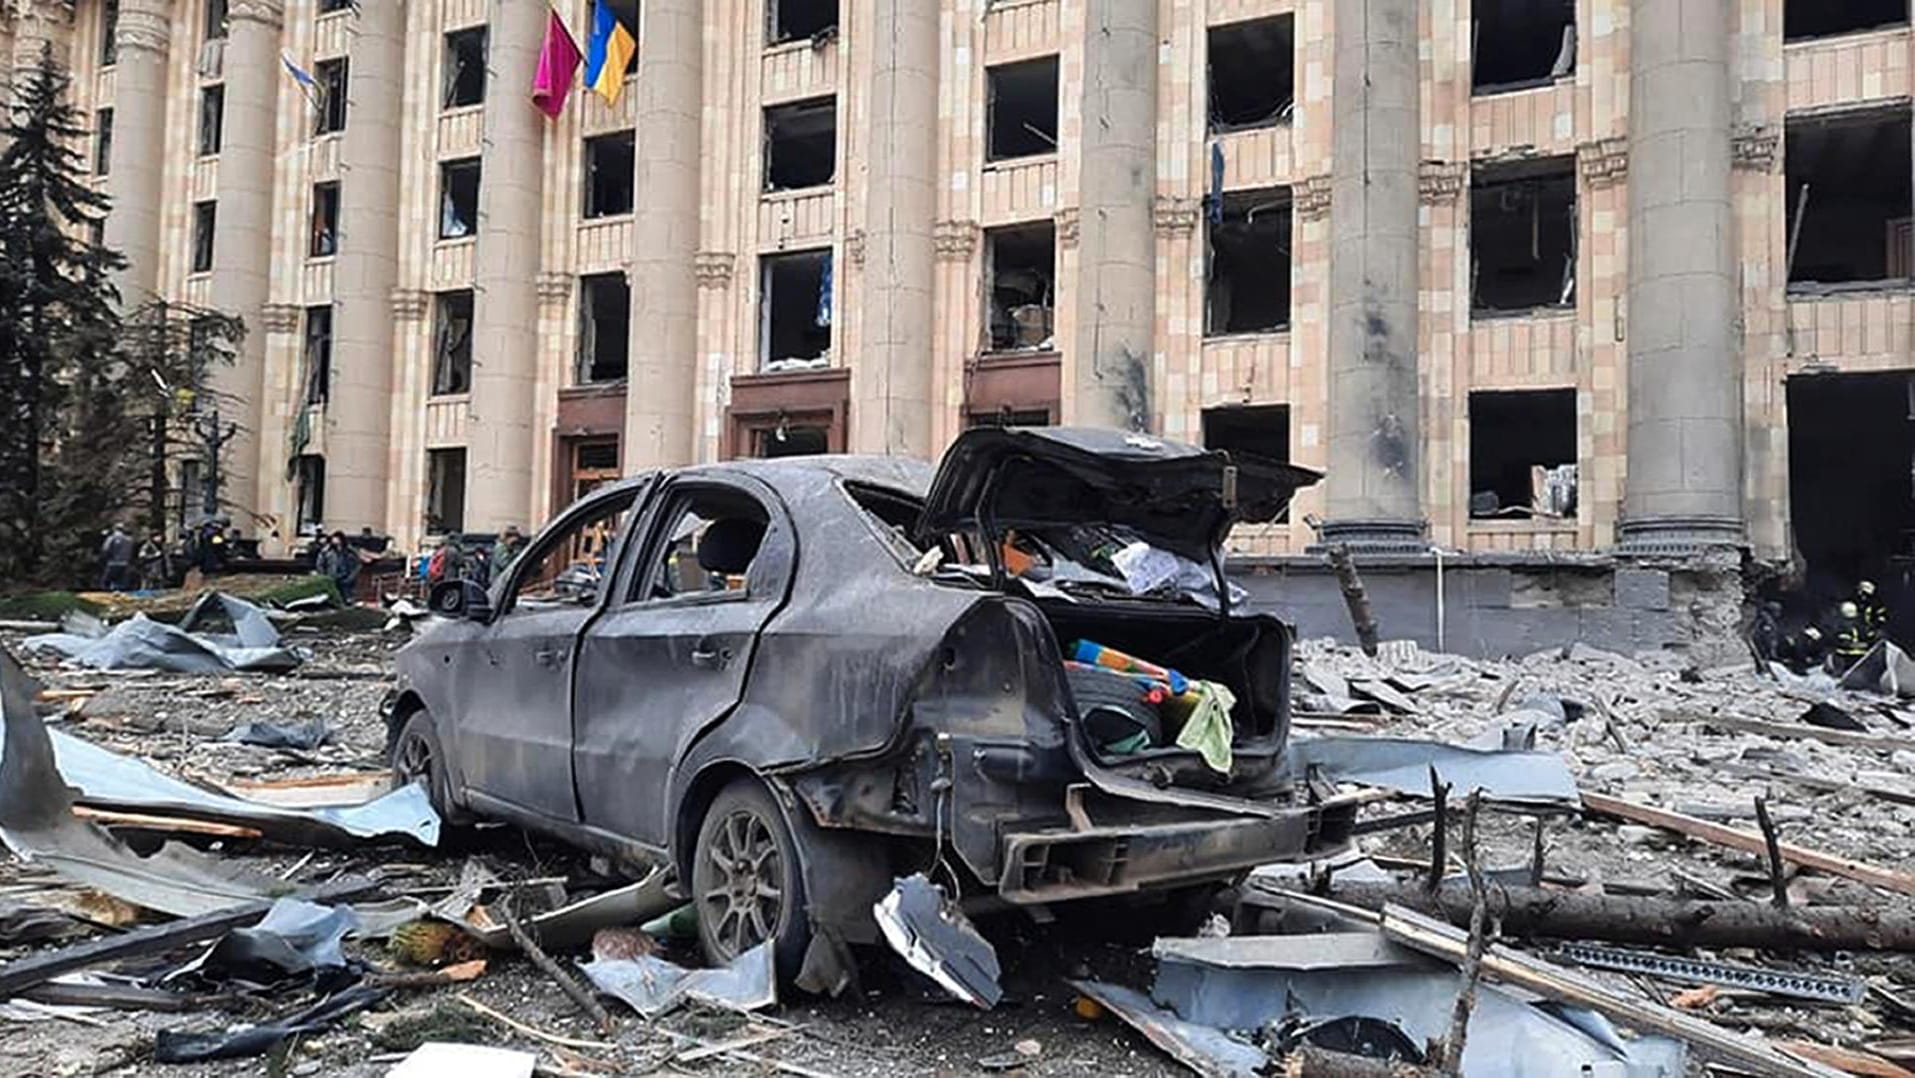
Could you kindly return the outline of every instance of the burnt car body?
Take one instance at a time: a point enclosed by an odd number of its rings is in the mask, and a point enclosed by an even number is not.
[[[1023,906],[1215,883],[1257,864],[1316,856],[1347,844],[1355,804],[1285,779],[1278,765],[1288,729],[1292,633],[1276,618],[1232,611],[1219,550],[1233,522],[1272,519],[1313,473],[1108,430],[986,430],[961,435],[936,474],[919,461],[845,456],[738,461],[642,475],[593,492],[549,524],[486,593],[470,585],[441,606],[459,617],[435,625],[404,649],[390,720],[394,765],[404,779],[425,779],[445,814],[512,821],[635,864],[667,862],[698,907],[706,951],[717,962],[773,937],[786,975],[804,966],[813,986],[842,984],[844,946],[878,939],[870,908],[899,875],[930,869],[972,903]],[[1231,767],[1223,773],[1174,743],[1113,756],[1086,737],[1060,647],[1085,638],[1228,685],[1236,697]],[[1088,536],[1138,537],[1210,575],[1208,604],[1183,592],[1138,596],[1093,573],[1067,580],[1065,550]],[[1014,541],[1051,560],[1031,581],[1005,565]],[[597,590],[546,590],[545,580],[577,579],[581,563]]]

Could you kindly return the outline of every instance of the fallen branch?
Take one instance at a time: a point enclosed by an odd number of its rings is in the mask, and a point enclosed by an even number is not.
[[[1778,908],[1787,908],[1789,904],[1787,889],[1787,868],[1781,854],[1778,832],[1768,810],[1766,798],[1757,795],[1754,799],[1754,808],[1765,846],[1765,855],[1772,887],[1772,904]]]
[[[437,970],[410,972],[376,972],[366,975],[364,982],[370,986],[392,988],[414,988],[437,987],[475,980],[485,972],[488,963],[483,958],[450,965]]]
[[[1488,947],[1486,886],[1475,835],[1483,791],[1479,788],[1471,791],[1468,798],[1463,833],[1464,857],[1472,899],[1467,946],[1461,969],[1462,986],[1453,1007],[1451,1022],[1444,1044],[1441,1072],[1447,1076],[1461,1076],[1469,1022],[1475,1006],[1483,959]]]
[[[729,1054],[790,1035],[803,1027],[787,1026],[759,1030],[724,1042],[712,1043],[678,1052],[673,1058],[674,1062],[681,1063],[693,1062],[714,1056]]]
[[[1767,854],[1767,844],[1761,834],[1729,827],[1668,810],[1586,791],[1582,795],[1586,809],[1604,815],[1674,831],[1698,839],[1759,856]],[[1783,860],[1808,868],[1905,894],[1915,895],[1915,875],[1864,862],[1844,858],[1789,843],[1777,843],[1778,851]]]
[[[1915,952],[1915,909],[1862,906],[1793,907],[1784,911],[1765,904],[1739,901],[1702,901],[1649,897],[1624,897],[1501,885],[1491,881],[1485,894],[1488,913],[1505,938],[1540,938],[1670,946],[1822,952],[1865,950]],[[1435,915],[1457,926],[1467,926],[1475,904],[1466,884],[1446,883],[1434,896],[1424,893],[1420,880],[1406,884],[1335,880],[1327,893],[1337,901],[1372,911],[1392,903]],[[1243,890],[1244,901],[1254,905],[1278,905],[1286,892],[1253,880]]]
[[[546,1043],[581,1049],[608,1049],[617,1047],[614,1043],[573,1038],[546,1032],[520,1022],[481,1003],[464,992],[456,996],[458,1001],[479,1014],[524,1035]]]
[[[615,1028],[609,1013],[588,991],[571,978],[529,934],[517,917],[513,908],[515,895],[509,894],[498,904],[501,916],[509,933],[520,950],[580,1008],[582,1012],[591,1018],[602,1032],[609,1033]]]

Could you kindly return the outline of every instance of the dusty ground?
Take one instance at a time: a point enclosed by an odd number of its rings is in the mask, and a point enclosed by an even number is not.
[[[286,1074],[379,1075],[421,1039],[464,1040],[533,1050],[553,1073],[772,1073],[772,1061],[821,1073],[889,1078],[901,1074],[974,1074],[1015,1061],[1018,1041],[1037,1042],[1026,1074],[1167,1075],[1183,1071],[1118,1023],[1077,1018],[1065,978],[1088,973],[1143,984],[1153,923],[1143,920],[1042,930],[1016,919],[984,923],[1006,965],[1007,1003],[988,1014],[928,999],[893,971],[875,970],[859,999],[791,1002],[759,1020],[688,1009],[650,1025],[613,1003],[617,1032],[602,1036],[528,963],[515,955],[494,956],[485,975],[467,986],[396,991],[382,1006],[293,1045]],[[1683,676],[1679,660],[1583,654],[1485,665],[1416,654],[1382,667],[1345,650],[1307,644],[1306,663],[1356,679],[1411,669],[1434,681],[1411,694],[1417,711],[1381,720],[1381,731],[1461,741],[1493,733],[1533,693],[1554,693],[1592,705],[1580,721],[1542,726],[1537,747],[1562,752],[1584,787],[1752,825],[1751,798],[1766,793],[1787,840],[1899,869],[1915,869],[1915,809],[1850,789],[1832,793],[1731,773],[1740,764],[1915,789],[1915,756],[1708,731],[1697,717],[1712,712],[1792,722],[1819,691],[1761,681],[1743,670]],[[377,633],[294,632],[287,641],[312,648],[315,658],[296,676],[138,677],[32,667],[50,687],[101,689],[65,720],[71,731],[178,773],[215,781],[382,768],[384,731],[376,712],[394,643]],[[180,1067],[150,1062],[151,1037],[161,1028],[210,1029],[260,1019],[302,1000],[237,999],[225,1013],[101,1014],[82,1021],[0,1022],[0,1073],[254,1075],[268,1070],[262,1059]],[[1549,872],[1574,885],[1679,894],[1699,879],[1759,900],[1768,896],[1761,860],[1644,828],[1562,816],[1543,822]],[[436,897],[467,853],[394,848],[318,853],[242,845],[221,851],[239,861],[309,883],[377,868],[397,891]],[[1814,1008],[1732,996],[1708,1012],[1726,1026],[1855,1047],[1915,1032],[1915,1018],[1875,999],[1862,1006]],[[582,868],[564,849],[503,829],[488,832],[472,848],[507,879],[563,874]],[[293,752],[220,742],[214,732],[245,720],[289,722],[318,717],[332,725],[334,738],[316,750]],[[1915,996],[1915,962],[1867,955],[1781,959],[1807,967],[1850,969],[1895,995]],[[1492,816],[1482,827],[1491,866],[1527,863],[1535,824],[1528,817]],[[1884,903],[1882,892],[1826,877],[1798,876],[1790,889],[1798,901]],[[777,1029],[790,1031],[748,1049],[764,1061],[719,1057],[675,1063],[694,1038],[721,1041]],[[10,860],[0,864],[0,903],[31,902],[59,882]],[[557,1049],[479,1016],[458,1001],[461,993],[544,1032],[595,1044]],[[1368,838],[1370,852],[1416,860],[1428,858],[1428,826]],[[1881,699],[1837,697],[1879,734],[1901,734],[1915,716],[1870,707]],[[1666,1000],[1672,987],[1636,981],[1645,994]],[[31,947],[0,948],[0,962],[30,952]],[[360,952],[381,966],[390,964],[382,951]]]

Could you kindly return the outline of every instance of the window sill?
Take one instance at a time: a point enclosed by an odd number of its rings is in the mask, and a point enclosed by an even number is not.
[[[1231,136],[1275,130],[1294,130],[1295,124],[1293,118],[1225,126],[1221,127],[1212,126],[1208,128],[1208,136],[1215,138],[1227,138]]]
[[[1500,84],[1478,87],[1472,87],[1471,96],[1477,98],[1502,96],[1535,91],[1552,89],[1566,83],[1574,83],[1576,76],[1573,70],[1562,77],[1546,77],[1505,84]]]
[[[1575,303],[1567,304],[1549,304],[1517,309],[1472,309],[1470,315],[1472,323],[1529,319],[1552,320],[1574,318],[1576,309]]]
[[[467,403],[471,400],[469,390],[456,393],[431,393],[428,397],[428,404],[456,404]]]
[[[993,349],[981,352],[976,355],[974,360],[977,364],[999,366],[1021,364],[1048,364],[1060,361],[1062,353],[1054,347],[1032,347],[1028,348]]]
[[[1847,30],[1828,34],[1784,39],[1785,52],[1792,49],[1813,47],[1859,38],[1874,36],[1892,39],[1908,32],[1912,24],[1905,22],[1889,23],[1878,26]]]
[[[830,27],[820,33],[831,34],[821,44],[814,46],[812,37],[795,38],[785,41],[769,43],[764,46],[763,53],[767,57],[802,51],[815,50],[819,51],[836,46],[842,27]]]
[[[634,212],[630,209],[615,213],[609,213],[596,216],[582,215],[580,220],[581,226],[594,226],[611,224],[630,223],[634,218]]]
[[[835,192],[836,184],[835,180],[826,183],[799,188],[768,189],[761,193],[761,200],[766,202],[793,201],[829,193]]]
[[[985,172],[1006,170],[1058,162],[1060,154],[1056,151],[1044,153],[992,159],[986,158],[982,167]]]
[[[210,153],[196,153],[194,162],[199,163],[218,162],[220,155],[218,151]]]
[[[1279,326],[1264,329],[1222,332],[1206,332],[1203,338],[1205,344],[1247,343],[1262,340],[1273,340],[1289,336],[1292,326],[1286,323]]]
[[[319,265],[332,264],[336,259],[337,251],[325,254],[315,254],[309,253],[306,259],[307,265]]]
[[[462,236],[451,237],[439,236],[434,243],[435,248],[448,248],[458,246],[476,244],[476,233]]]
[[[1540,532],[1571,531],[1578,528],[1580,521],[1579,517],[1537,517],[1486,518],[1470,518],[1467,531],[1476,534],[1516,534]]]
[[[1786,296],[1790,299],[1810,299],[1833,298],[1856,295],[1904,294],[1915,291],[1915,279],[1905,278],[1889,278],[1880,280],[1845,282],[1809,282],[1791,283],[1786,286]]]
[[[439,115],[440,119],[449,119],[461,116],[482,113],[485,103],[481,101],[476,103],[457,105],[443,105]]]
[[[188,282],[195,282],[209,280],[213,272],[211,266],[204,269],[197,268],[189,270],[187,277]]]
[[[628,378],[619,378],[610,380],[581,382],[559,388],[559,396],[563,398],[576,398],[606,396],[623,396],[627,393]]]

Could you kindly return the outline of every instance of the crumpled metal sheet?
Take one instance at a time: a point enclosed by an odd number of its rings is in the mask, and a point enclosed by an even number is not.
[[[1561,755],[1548,752],[1493,751],[1419,739],[1354,737],[1324,737],[1292,740],[1283,758],[1293,777],[1300,778],[1314,765],[1328,781],[1386,788],[1412,795],[1430,795],[1430,769],[1434,766],[1439,780],[1451,786],[1451,797],[1460,798],[1479,788],[1492,800],[1578,807],[1581,803],[1578,787]]]
[[[332,907],[295,898],[280,898],[253,926],[232,929],[194,960],[168,975],[168,979],[193,973],[218,982],[231,980],[265,989],[286,980],[343,973],[347,965],[342,942],[359,927],[356,915],[350,907]]]
[[[281,646],[279,634],[261,607],[241,599],[217,593],[205,594],[178,626],[164,624],[137,613],[98,636],[66,632],[45,634],[27,638],[21,645],[31,652],[51,651],[77,664],[98,669],[150,669],[189,674],[214,674],[241,671],[282,672],[297,667],[304,659],[296,650]],[[216,604],[231,621],[235,631],[229,634],[195,631],[195,627],[207,623]]]
[[[886,942],[914,969],[932,979],[954,997],[984,1010],[995,1006],[1003,994],[998,983],[1000,968],[993,946],[981,936],[957,906],[947,898],[944,890],[921,873],[898,879],[895,888],[873,906],[873,913]]]
[[[357,986],[325,998],[275,1021],[225,1030],[196,1033],[165,1029],[158,1033],[154,1048],[154,1060],[164,1063],[185,1063],[250,1057],[265,1054],[290,1037],[324,1030],[343,1018],[379,1003],[391,993],[391,989]]]
[[[688,969],[650,955],[627,959],[597,959],[579,968],[600,992],[621,1000],[647,1019],[667,1013],[688,1000],[740,1011],[754,1011],[777,1004],[776,982],[772,943],[768,941],[743,953],[727,966],[719,969]]]
[[[1107,983],[1082,980],[1069,982],[1075,990],[1107,1009],[1162,1050],[1204,1078],[1251,1078],[1264,1072],[1270,1062],[1264,1050],[1230,1037],[1222,1029],[1185,1021],[1177,1015],[1154,1004],[1148,997],[1131,989]]]
[[[523,927],[540,945],[552,950],[569,950],[585,946],[601,928],[638,924],[684,904],[668,893],[670,872],[657,867],[638,881],[529,916],[522,916]],[[430,914],[456,924],[489,948],[512,951],[517,946],[504,922],[493,919],[479,900],[486,890],[507,886],[477,859],[467,861],[462,867],[459,884],[453,892],[430,907]]]

